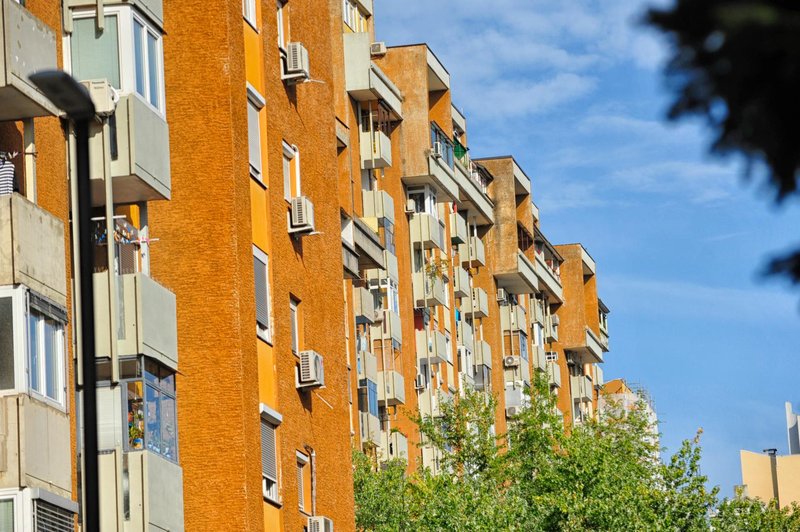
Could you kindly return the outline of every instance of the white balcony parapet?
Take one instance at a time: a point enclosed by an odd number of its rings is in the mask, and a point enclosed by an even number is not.
[[[400,372],[392,370],[387,371],[379,371],[378,376],[378,383],[379,402],[389,406],[394,406],[404,404],[406,400],[405,393],[405,384],[403,376]]]
[[[469,237],[469,239],[467,243],[459,245],[459,254],[462,264],[471,268],[477,268],[486,264],[485,253],[485,248],[481,239],[475,236]]]
[[[425,213],[416,213],[411,216],[409,231],[411,239],[415,246],[421,245],[426,249],[439,249],[443,251],[446,249],[444,239],[445,232],[444,223],[436,218],[432,215]]]

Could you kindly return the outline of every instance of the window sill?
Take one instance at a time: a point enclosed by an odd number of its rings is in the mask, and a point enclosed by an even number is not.
[[[259,332],[257,332],[257,338],[268,345],[272,347],[274,347],[273,341],[271,337],[266,335]]]
[[[279,509],[283,508],[283,504],[281,501],[275,500],[265,495],[264,494],[263,499],[264,501]]]
[[[259,186],[265,190],[269,189],[268,188],[267,184],[264,182],[261,175],[254,173],[251,169],[250,174],[251,179],[255,181]]]

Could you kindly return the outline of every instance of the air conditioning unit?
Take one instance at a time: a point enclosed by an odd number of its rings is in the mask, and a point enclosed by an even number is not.
[[[334,532],[333,521],[329,518],[322,516],[308,516],[307,528],[308,532]]]
[[[376,57],[384,56],[387,52],[387,48],[385,42],[375,42],[370,45],[370,50],[371,56]]]
[[[109,83],[107,79],[101,79],[97,80],[88,80],[80,82],[87,90],[95,107],[95,113],[100,116],[109,116],[113,114],[119,99],[119,94]]]
[[[435,158],[441,158],[443,155],[443,146],[441,142],[438,141],[433,143],[432,150],[432,156]]]
[[[425,389],[426,385],[424,375],[418,373],[415,379],[415,389],[417,390],[421,390]]]
[[[520,363],[520,361],[519,357],[515,356],[511,355],[513,356],[505,356],[504,359],[504,366],[508,368],[519,367]]]
[[[306,233],[314,231],[314,207],[312,202],[306,196],[292,197],[291,204],[291,220],[289,233]]]
[[[510,407],[506,407],[505,411],[507,419],[508,418],[512,418],[516,417],[520,414],[521,410],[522,409],[518,406],[508,406]]]
[[[298,42],[292,42],[288,44],[286,62],[286,72],[282,79],[291,83],[300,83],[306,81],[310,78],[310,67],[308,51],[302,43]]]
[[[508,300],[508,295],[507,291],[503,288],[497,288],[496,300],[502,304],[507,304]]]
[[[324,386],[324,370],[323,357],[318,353],[312,350],[300,351],[299,383],[297,387],[320,387]]]

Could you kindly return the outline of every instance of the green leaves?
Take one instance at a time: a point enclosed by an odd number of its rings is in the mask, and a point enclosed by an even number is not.
[[[642,404],[630,410],[611,404],[596,421],[565,431],[547,383],[537,375],[527,408],[510,423],[508,434],[495,436],[493,428],[496,400],[476,391],[442,404],[440,418],[416,418],[424,442],[442,455],[438,475],[425,468],[407,476],[403,460],[380,465],[360,452],[354,454],[357,529],[381,531],[620,531],[703,531],[800,530],[800,513],[793,514],[758,502],[737,499],[718,502],[718,488],[709,489],[700,468],[700,430],[693,440],[687,440],[666,464],[660,460],[657,428],[649,422]]]

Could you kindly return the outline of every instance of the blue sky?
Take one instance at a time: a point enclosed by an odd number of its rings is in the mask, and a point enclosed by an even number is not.
[[[467,116],[471,153],[477,157],[513,153],[532,179],[534,199],[540,208],[544,231],[554,243],[582,242],[598,262],[599,287],[610,310],[611,349],[605,365],[606,379],[623,376],[648,388],[655,399],[665,446],[674,451],[682,440],[703,427],[704,471],[727,494],[741,481],[738,449],[787,448],[783,401],[798,402],[796,369],[800,358],[800,295],[778,281],[765,281],[759,274],[768,256],[800,242],[800,204],[774,209],[759,184],[744,182],[739,160],[720,161],[705,154],[710,135],[700,123],[666,124],[663,119],[670,100],[660,71],[666,56],[665,42],[635,23],[649,3],[636,0],[480,0],[378,0],[375,5],[377,37],[391,45],[427,42],[451,73],[454,101]]]

